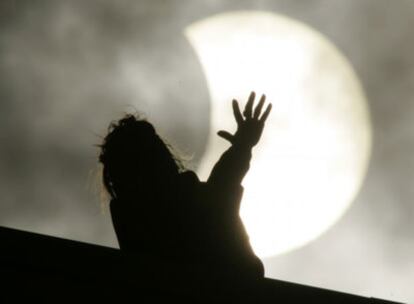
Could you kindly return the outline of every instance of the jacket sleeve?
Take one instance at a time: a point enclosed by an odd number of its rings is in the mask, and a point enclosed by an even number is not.
[[[252,155],[251,148],[241,145],[233,145],[223,153],[217,163],[215,164],[209,177],[207,183],[211,184],[232,185],[240,185],[250,166],[250,162]]]
[[[232,145],[229,149],[224,152],[213,168],[211,173],[207,181],[207,187],[216,201],[220,201],[226,205],[232,210],[238,213],[243,190],[241,183],[249,168],[252,154],[251,152],[251,148],[240,145]]]

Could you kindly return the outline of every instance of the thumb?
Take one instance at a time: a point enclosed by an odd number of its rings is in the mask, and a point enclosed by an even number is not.
[[[234,136],[228,132],[226,131],[220,130],[222,131],[217,132],[217,135],[225,139],[231,143],[233,143],[234,139]]]

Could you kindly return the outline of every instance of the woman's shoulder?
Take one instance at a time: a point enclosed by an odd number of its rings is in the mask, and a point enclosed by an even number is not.
[[[200,196],[203,191],[203,185],[206,183],[201,182],[195,172],[189,170],[179,174],[179,184],[178,189],[179,196],[178,196],[180,201],[185,201],[194,202],[196,199],[198,202]]]
[[[179,174],[179,180],[181,185],[185,187],[186,186],[192,186],[199,185],[200,183],[200,181],[197,175],[194,171],[188,170],[189,171],[185,171]]]
[[[182,172],[178,175],[180,175],[180,178],[187,179],[196,180],[194,181],[199,181],[197,174],[193,171],[192,170],[189,170]]]

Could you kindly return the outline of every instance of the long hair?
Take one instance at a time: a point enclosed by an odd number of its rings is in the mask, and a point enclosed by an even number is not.
[[[177,178],[179,172],[186,170],[181,161],[172,152],[172,148],[165,142],[161,138],[156,132],[152,124],[145,120],[129,113],[119,120],[111,123],[108,129],[108,133],[104,138],[103,142],[100,146],[101,150],[99,157],[99,162],[103,163],[103,172],[102,176],[105,189],[113,199],[125,195],[130,195],[130,190],[135,189],[139,191],[156,191],[155,186],[170,182]]]

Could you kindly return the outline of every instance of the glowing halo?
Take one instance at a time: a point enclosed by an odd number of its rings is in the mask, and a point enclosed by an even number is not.
[[[236,130],[230,101],[236,97],[243,105],[250,91],[255,90],[257,94],[266,93],[268,100],[273,103],[273,110],[267,122],[261,143],[255,148],[250,170],[243,182],[244,190],[241,211],[241,216],[248,232],[253,249],[261,257],[270,256],[297,248],[315,239],[332,226],[344,213],[354,199],[360,188],[366,172],[371,148],[371,129],[368,108],[362,89],[351,66],[343,55],[321,34],[302,23],[273,13],[256,11],[240,11],[216,15],[190,25],[185,32],[199,59],[205,73],[211,98],[211,127],[208,145],[201,166],[198,171],[202,179],[206,178],[220,155],[229,145],[215,134],[219,129]]]

